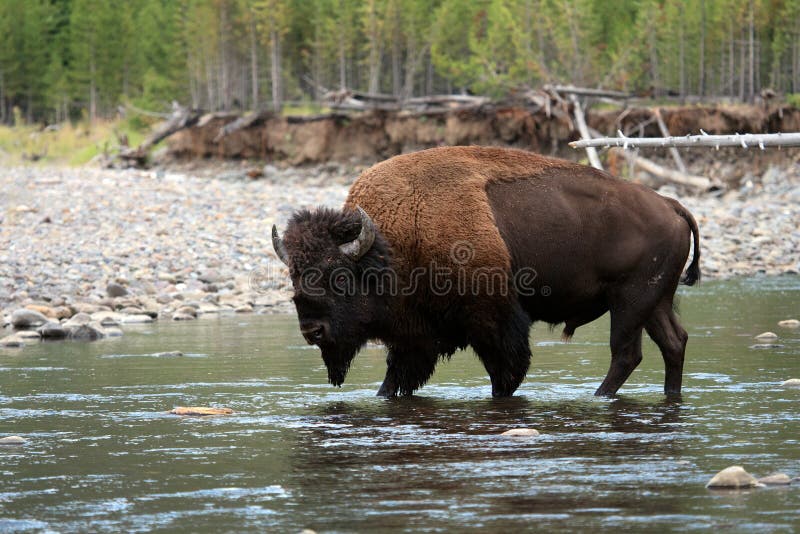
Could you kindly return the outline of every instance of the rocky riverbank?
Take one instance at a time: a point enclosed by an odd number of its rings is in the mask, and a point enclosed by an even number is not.
[[[22,167],[0,170],[0,317],[4,318],[0,338],[12,333],[12,322],[27,333],[6,338],[5,344],[12,345],[38,340],[40,335],[88,339],[117,334],[119,325],[156,320],[191,320],[207,314],[292,311],[287,273],[272,251],[270,231],[273,222],[282,227],[294,209],[323,205],[341,207],[350,183],[362,168],[337,165],[285,169],[230,163],[223,166],[149,171]],[[761,274],[797,274],[800,268],[800,164],[789,161],[785,167],[771,167],[761,175],[745,175],[738,187],[716,196],[679,197],[697,218],[701,230],[703,259],[701,265],[705,279]],[[665,186],[665,194],[677,193]]]

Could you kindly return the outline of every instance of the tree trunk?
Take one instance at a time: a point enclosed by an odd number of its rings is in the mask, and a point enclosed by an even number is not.
[[[746,50],[743,41],[740,45],[740,62],[739,85],[739,97],[740,101],[745,101],[745,86],[746,64]]]
[[[370,6],[368,36],[369,45],[368,66],[368,93],[380,93],[380,76],[381,66],[382,48],[378,23],[378,15],[375,11],[375,3],[373,2]]]
[[[97,115],[97,102],[96,77],[96,67],[94,57],[94,52],[93,49],[91,53],[90,66],[90,107],[89,112],[90,124],[94,125]]]
[[[748,30],[749,38],[749,72],[748,95],[748,100],[752,102],[755,95],[755,87],[754,83],[755,73],[754,66],[755,68],[754,21],[754,0],[750,0],[749,5],[749,26]]]
[[[684,28],[683,24],[680,24],[679,45],[679,67],[680,89],[680,96],[682,100],[686,97],[686,83],[685,60],[685,43]]]
[[[273,28],[270,34],[271,48],[271,69],[272,91],[272,104],[273,110],[277,113],[281,112],[282,104],[282,91],[281,68],[281,56],[279,35],[277,29]]]
[[[251,105],[254,110],[258,109],[260,104],[259,99],[259,80],[258,57],[257,37],[255,25],[255,20],[251,12],[251,18],[249,27],[250,45],[251,96]]]
[[[705,51],[706,17],[705,0],[701,0],[700,4],[701,14],[701,22],[699,46],[698,96],[704,97],[705,87]]]

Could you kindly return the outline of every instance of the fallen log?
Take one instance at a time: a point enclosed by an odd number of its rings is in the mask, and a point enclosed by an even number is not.
[[[213,142],[219,142],[225,137],[235,132],[252,126],[264,121],[274,115],[274,113],[270,111],[255,111],[242,116],[220,128],[219,133],[214,137]]]
[[[197,111],[182,107],[173,101],[173,110],[168,120],[161,124],[138,146],[134,149],[126,147],[121,147],[118,157],[141,166],[146,162],[148,151],[156,144],[162,140],[179,131],[197,123],[201,114]]]
[[[542,87],[546,91],[550,91],[563,94],[585,96],[625,99],[631,98],[633,95],[624,92],[609,90],[588,88],[578,87],[570,85],[552,85],[548,84]]]
[[[615,154],[623,157],[640,169],[666,181],[702,191],[708,191],[712,189],[720,189],[723,187],[721,183],[705,177],[693,175],[661,166],[652,161],[620,148],[614,147],[610,149]]]

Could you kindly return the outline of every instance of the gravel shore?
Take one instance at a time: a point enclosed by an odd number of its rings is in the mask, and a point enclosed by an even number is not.
[[[282,227],[294,209],[324,205],[340,207],[359,168],[335,165],[280,169],[268,165],[256,180],[246,174],[254,168],[228,164],[215,168],[154,171],[24,167],[0,170],[0,316],[9,325],[14,311],[28,306],[51,321],[50,328],[80,312],[83,326],[92,324],[101,336],[118,324],[157,319],[193,319],[199,315],[223,312],[291,312],[287,273],[272,251],[270,231],[273,222]],[[770,169],[761,176],[746,177],[739,188],[717,196],[678,197],[697,218],[702,238],[702,271],[705,279],[758,274],[797,274],[800,269],[800,165]],[[678,196],[666,186],[661,192]]]

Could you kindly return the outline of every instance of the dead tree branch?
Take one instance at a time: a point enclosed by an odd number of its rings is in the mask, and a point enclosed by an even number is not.
[[[591,139],[585,120],[583,111],[579,101],[575,94],[570,94],[570,99],[573,103],[573,108],[576,124],[583,140],[587,140]],[[603,170],[603,168],[598,155],[596,149],[592,147],[587,147],[586,151],[591,165],[596,169]]]
[[[713,188],[720,188],[721,184],[708,178],[689,174],[661,166],[650,160],[638,156],[631,152],[616,147],[611,149],[615,153],[625,158],[637,167],[657,177],[667,181],[703,191],[707,191]]]
[[[739,146],[744,148],[757,147],[764,149],[768,147],[793,147],[800,146],[800,133],[748,134],[716,135],[709,135],[701,131],[702,135],[690,135],[679,137],[672,136],[661,138],[639,138],[627,137],[618,130],[618,137],[610,137],[580,140],[569,143],[573,148],[602,147],[618,147],[627,148],[652,147],[656,148],[673,147],[718,147]]]

